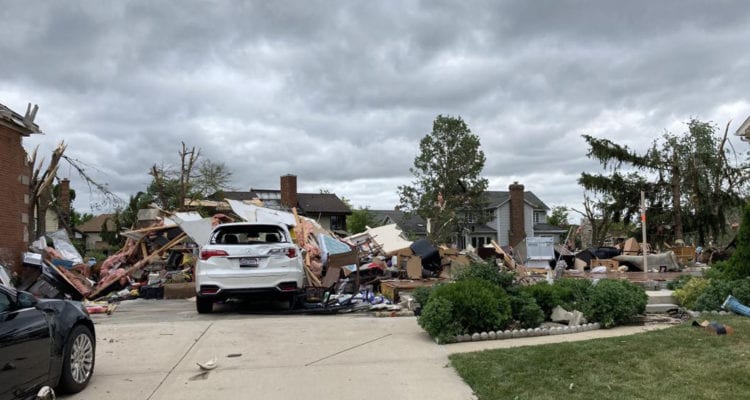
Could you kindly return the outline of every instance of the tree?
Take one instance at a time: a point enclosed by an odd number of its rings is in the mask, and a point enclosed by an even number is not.
[[[410,170],[415,178],[411,185],[399,186],[400,207],[408,213],[416,213],[430,222],[429,238],[434,242],[443,243],[451,241],[463,229],[462,222],[467,215],[472,215],[477,223],[487,218],[484,212],[485,200],[482,194],[487,189],[488,181],[480,176],[485,162],[485,156],[481,149],[479,137],[472,134],[465,122],[459,117],[439,116],[434,120],[432,132],[420,140],[420,154],[414,159],[414,165]]]
[[[377,220],[376,222],[375,215],[369,209],[369,207],[360,208],[352,210],[352,214],[346,217],[347,231],[352,234],[360,233],[365,231],[367,226],[373,227],[376,226]]]
[[[179,169],[172,168],[167,165],[160,165],[154,164],[151,168],[149,173],[153,178],[147,189],[147,193],[160,208],[168,210],[186,210],[186,200],[193,200],[200,199],[210,194],[228,189],[232,174],[223,163],[215,163],[210,160],[202,160],[199,165],[200,149],[188,148],[183,141],[182,147],[178,154],[180,158],[180,165]]]
[[[556,206],[552,208],[550,215],[547,218],[547,223],[559,227],[567,228],[570,224],[568,218],[568,208],[564,206]]]
[[[671,229],[673,240],[684,239],[686,230],[697,237],[698,243],[704,243],[707,237],[718,235],[726,231],[727,211],[740,205],[745,194],[747,179],[743,172],[744,166],[729,162],[727,144],[728,124],[722,139],[717,136],[713,125],[693,119],[688,124],[688,131],[678,136],[666,132],[661,139],[656,139],[645,153],[639,153],[606,139],[597,138],[587,135],[583,136],[590,147],[588,156],[599,160],[609,175],[583,173],[578,181],[587,191],[605,196],[607,202],[599,202],[603,212],[611,217],[612,222],[630,223],[640,211],[640,191],[645,191],[648,205],[647,211],[650,234],[663,234],[664,230]]]

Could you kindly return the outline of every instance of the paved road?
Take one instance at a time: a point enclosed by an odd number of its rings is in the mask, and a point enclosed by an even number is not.
[[[310,398],[315,399],[361,399],[365,398],[450,400],[475,398],[470,389],[449,366],[448,355],[457,352],[624,335],[660,327],[630,327],[565,335],[455,344],[446,346],[436,345],[418,325],[413,317],[377,318],[361,313],[330,315],[282,315],[280,307],[249,308],[224,306],[208,316],[195,313],[194,303],[184,300],[138,300],[123,303],[111,316],[94,315],[97,333],[96,371],[88,388],[76,396],[60,397],[71,399],[240,399],[261,398],[265,400]],[[219,367],[207,373],[202,373],[195,363],[207,360],[217,357]]]

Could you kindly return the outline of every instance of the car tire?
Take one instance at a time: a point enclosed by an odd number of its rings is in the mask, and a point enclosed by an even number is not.
[[[91,330],[87,327],[83,325],[76,325],[68,338],[65,348],[59,387],[60,391],[66,393],[78,393],[86,387],[94,371],[95,359],[95,344]]]
[[[199,314],[207,314],[212,312],[213,308],[213,300],[209,298],[197,296],[196,299],[196,309]]]

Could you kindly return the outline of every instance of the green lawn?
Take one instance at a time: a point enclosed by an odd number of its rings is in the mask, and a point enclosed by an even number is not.
[[[578,342],[494,350],[454,355],[450,357],[452,364],[481,400],[498,399],[716,399],[750,399],[750,318],[735,316],[711,316],[710,320],[717,320],[733,327],[736,333],[731,336],[717,336],[690,325],[691,320],[679,326],[635,335]]]

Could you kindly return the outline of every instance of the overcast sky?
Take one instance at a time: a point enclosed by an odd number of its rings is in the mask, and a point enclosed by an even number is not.
[[[398,203],[397,186],[412,182],[410,171],[420,139],[430,132],[436,115],[461,116],[479,138],[487,160],[484,171],[492,190],[505,190],[517,180],[551,206],[580,207],[584,193],[576,181],[582,171],[599,170],[599,164],[587,158],[582,134],[592,134],[641,150],[666,131],[681,133],[690,117],[712,121],[722,126],[733,119],[733,132],[750,113],[750,7],[743,1],[454,1],[262,1],[255,2],[137,1],[0,1],[0,102],[23,114],[29,101],[40,106],[36,121],[45,133],[24,139],[24,147],[48,154],[61,139],[69,145],[66,154],[88,165],[87,172],[125,199],[147,186],[151,164],[176,165],[181,141],[201,149],[203,157],[226,164],[233,173],[234,189],[278,188],[280,175],[297,174],[300,193],[325,189],[350,199],[354,205],[388,210]],[[79,196],[74,205],[79,212],[102,212],[92,208],[98,201],[64,163],[59,176],[70,178]],[[747,144],[733,138],[736,149],[747,152]]]

